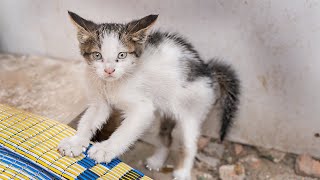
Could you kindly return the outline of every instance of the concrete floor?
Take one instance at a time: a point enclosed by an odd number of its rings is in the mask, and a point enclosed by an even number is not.
[[[81,64],[77,61],[66,61],[34,56],[16,56],[9,54],[0,54],[0,102],[6,104],[28,111],[52,118],[64,123],[68,123],[84,109],[85,105],[85,99],[81,90],[81,88],[77,88],[79,83],[76,77],[80,70],[79,71]]]
[[[63,123],[68,123],[86,108],[86,101],[81,87],[79,84],[77,76],[81,71],[81,61],[64,61],[45,57],[31,56],[22,56],[6,54],[0,54],[0,103],[6,104],[28,111],[55,119]],[[287,179],[313,179],[297,176],[294,172],[293,168],[296,155],[288,154],[281,163],[276,163],[264,158],[259,158],[259,154],[254,147],[247,146],[243,146],[245,153],[241,155],[236,155],[232,152],[236,144],[229,142],[224,143],[225,149],[220,164],[233,164],[239,162],[247,156],[257,156],[260,163],[259,167],[252,167],[249,163],[243,162],[246,169],[246,179],[274,179],[278,180]],[[142,171],[151,177],[162,180],[171,179],[171,173],[160,173],[147,171],[143,166],[144,160],[154,151],[154,146],[139,140],[121,159],[130,165]],[[199,167],[193,169],[193,179],[218,179],[218,172],[217,167],[212,170]],[[167,164],[173,165],[176,156],[174,150],[168,159]]]

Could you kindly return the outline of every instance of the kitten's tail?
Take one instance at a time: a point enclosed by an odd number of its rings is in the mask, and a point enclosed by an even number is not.
[[[223,141],[229,130],[233,122],[233,120],[235,116],[238,109],[240,92],[240,80],[239,80],[237,75],[233,68],[229,65],[215,59],[213,59],[209,61],[209,68],[212,69],[213,75],[212,73],[213,78],[219,85],[220,89],[220,93],[221,95],[217,102],[221,104],[220,105],[222,110],[221,115],[221,120],[220,137],[220,141]]]

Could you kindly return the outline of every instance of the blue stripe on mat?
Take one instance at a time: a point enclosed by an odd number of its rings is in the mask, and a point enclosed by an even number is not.
[[[99,178],[100,177],[89,169],[86,169],[86,170],[79,175],[78,175],[76,179],[79,180],[90,180]]]
[[[35,177],[35,176],[39,178],[40,179],[45,179],[43,180],[50,179],[60,179],[60,177],[53,173],[45,169],[40,165],[38,165],[33,162],[25,157],[24,157],[19,154],[15,153],[11,151],[5,147],[1,145],[0,146],[0,161],[1,161],[22,171],[23,171],[31,176]]]

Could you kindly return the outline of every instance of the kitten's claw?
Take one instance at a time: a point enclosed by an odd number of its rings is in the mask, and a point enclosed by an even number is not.
[[[159,157],[156,153],[156,155],[154,155],[146,159],[145,163],[145,167],[146,165],[147,169],[157,171],[159,172],[161,168],[162,169],[163,167],[163,163],[164,165],[165,158],[162,158],[162,155],[159,159]]]
[[[62,155],[60,156],[65,156],[65,150],[64,150],[60,153]]]
[[[158,168],[154,169],[150,167],[151,166],[146,163],[145,166],[146,169],[150,171],[155,171],[159,172],[161,170]]]
[[[150,171],[152,171],[152,168],[147,164],[145,164],[145,168]]]
[[[71,156],[73,159],[74,155],[72,151],[70,154],[70,158]]]
[[[82,151],[85,152],[86,152],[86,149],[88,148],[84,147],[83,147]]]

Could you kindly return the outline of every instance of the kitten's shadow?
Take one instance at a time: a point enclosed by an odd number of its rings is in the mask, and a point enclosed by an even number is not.
[[[101,129],[97,131],[97,132],[93,138],[92,137],[91,141],[96,142],[100,142],[108,139],[115,130],[120,126],[121,122],[123,119],[121,116],[121,112],[118,110],[114,109],[112,114],[111,115],[109,121],[108,119],[108,123],[105,123]],[[87,109],[86,109],[82,112],[68,124],[71,127],[75,129],[77,129],[77,126],[81,118]]]

